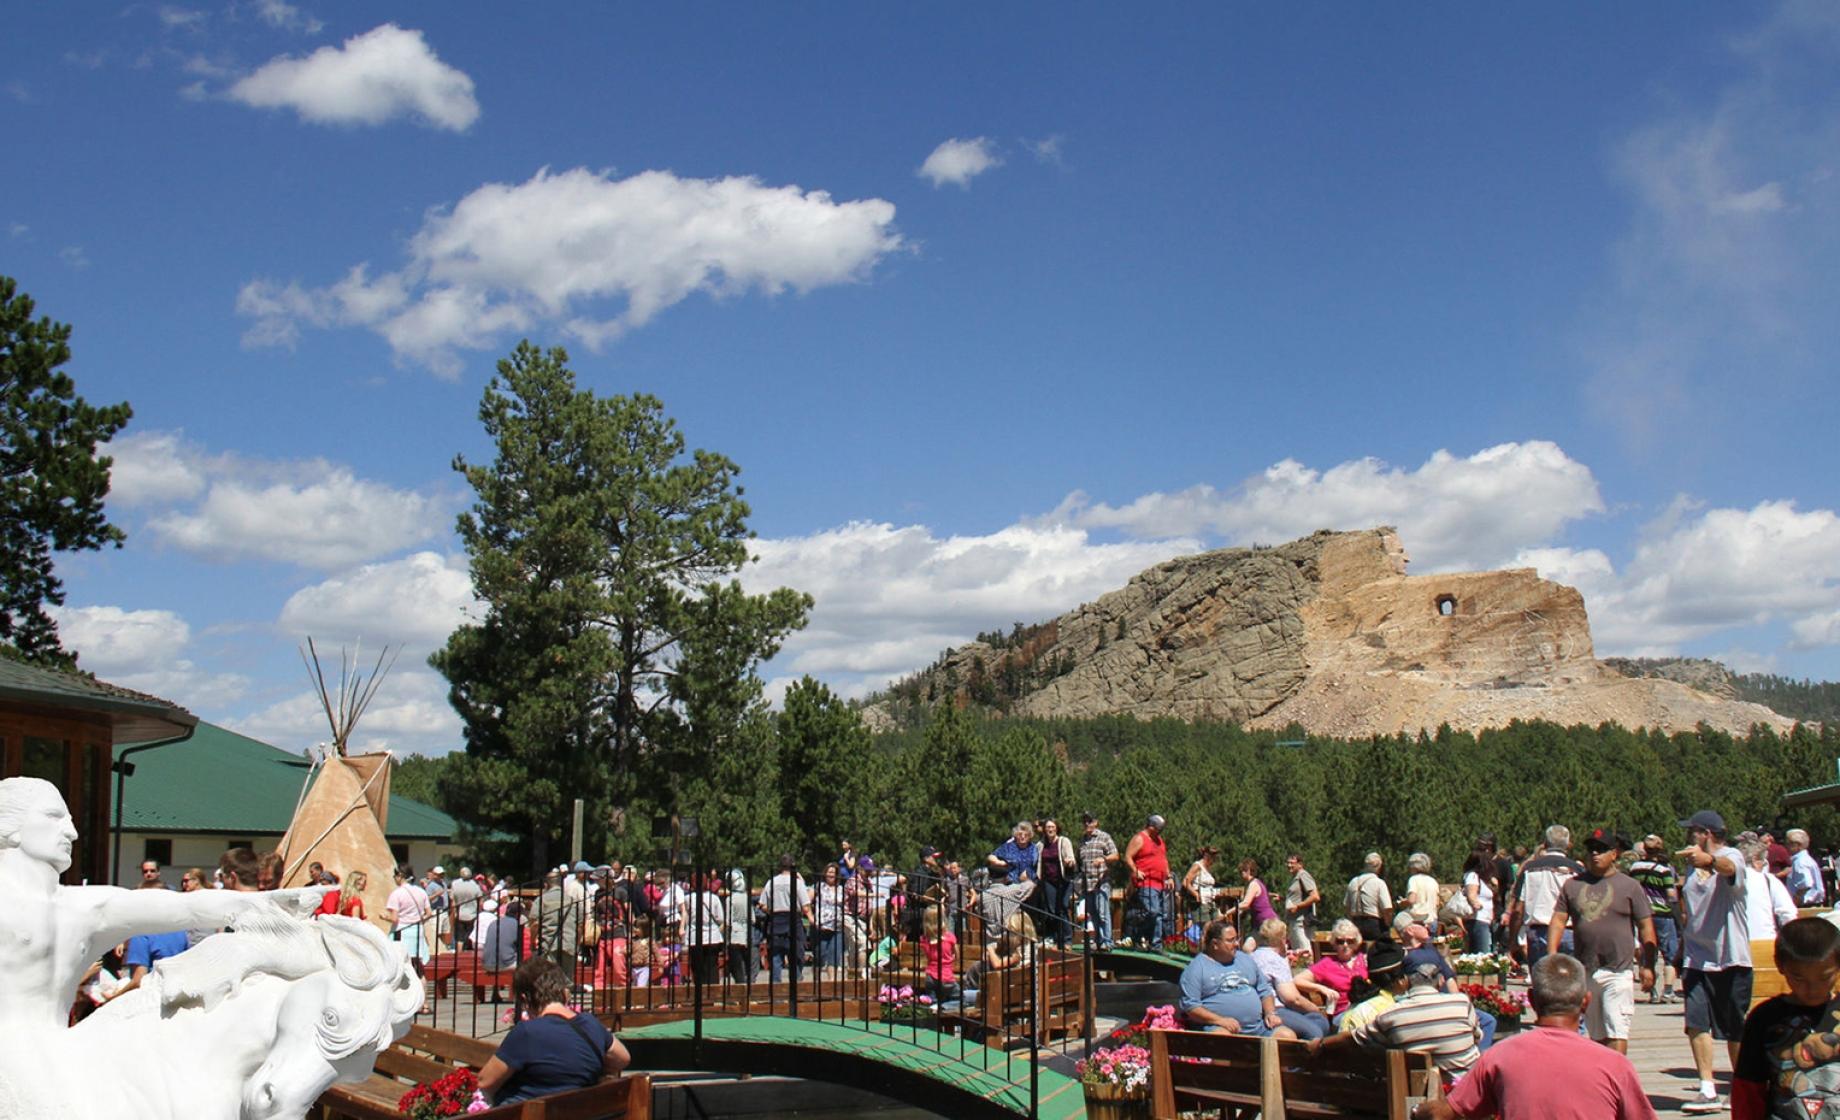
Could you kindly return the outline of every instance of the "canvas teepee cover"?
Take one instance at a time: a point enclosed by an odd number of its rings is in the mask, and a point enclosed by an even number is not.
[[[365,916],[382,927],[386,901],[393,888],[393,858],[385,833],[387,818],[392,760],[388,752],[346,757],[328,756],[301,802],[278,849],[284,860],[283,887],[306,886],[308,865],[316,861],[343,879],[353,870],[363,870],[369,882],[362,896]]]

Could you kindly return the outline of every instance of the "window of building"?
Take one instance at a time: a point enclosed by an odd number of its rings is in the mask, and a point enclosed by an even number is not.
[[[393,860],[399,865],[407,863],[409,859],[409,849],[407,843],[391,843],[390,846]]]
[[[172,866],[173,841],[169,838],[147,838],[144,842],[142,861],[146,862],[150,861],[159,864],[162,868]]]

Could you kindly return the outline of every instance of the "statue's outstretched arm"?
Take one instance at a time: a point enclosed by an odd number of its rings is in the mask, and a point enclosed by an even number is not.
[[[64,888],[78,893],[82,901],[93,906],[98,926],[91,935],[92,957],[132,936],[182,930],[215,928],[235,923],[240,917],[254,913],[305,917],[315,911],[329,888],[313,887],[268,892],[137,890],[108,886]]]

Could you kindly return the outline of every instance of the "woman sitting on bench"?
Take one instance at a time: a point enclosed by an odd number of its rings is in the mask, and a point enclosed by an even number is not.
[[[594,1017],[569,1008],[570,989],[567,977],[551,959],[541,956],[526,960],[515,972],[512,987],[514,1006],[521,1019],[504,1038],[497,1051],[479,1073],[479,1087],[497,1106],[595,1085],[605,1076],[617,1076],[631,1061],[625,1046]]]

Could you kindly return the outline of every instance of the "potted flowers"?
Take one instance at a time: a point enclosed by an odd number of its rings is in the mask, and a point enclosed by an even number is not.
[[[1146,1120],[1150,1115],[1150,1055],[1147,1031],[1180,1029],[1172,1005],[1148,1007],[1141,1021],[1115,1029],[1088,1058],[1076,1063],[1076,1072],[1080,1079],[1090,1120]]]
[[[1502,986],[1512,963],[1510,957],[1489,953],[1466,953],[1456,957],[1452,963],[1453,970],[1460,976],[1469,978],[1472,983],[1492,987]]]
[[[1461,990],[1479,1010],[1487,1011],[1497,1019],[1497,1033],[1508,1033],[1520,1029],[1522,1015],[1528,1005],[1524,996],[1505,987],[1492,987],[1474,983],[1461,985]]]
[[[882,1022],[925,1026],[935,1024],[937,1011],[931,996],[924,994],[917,995],[911,985],[883,985],[878,992]]]
[[[476,1074],[468,1068],[460,1068],[432,1082],[419,1084],[403,1095],[398,1104],[399,1113],[411,1120],[433,1120],[487,1111],[490,1107],[479,1088]]]

